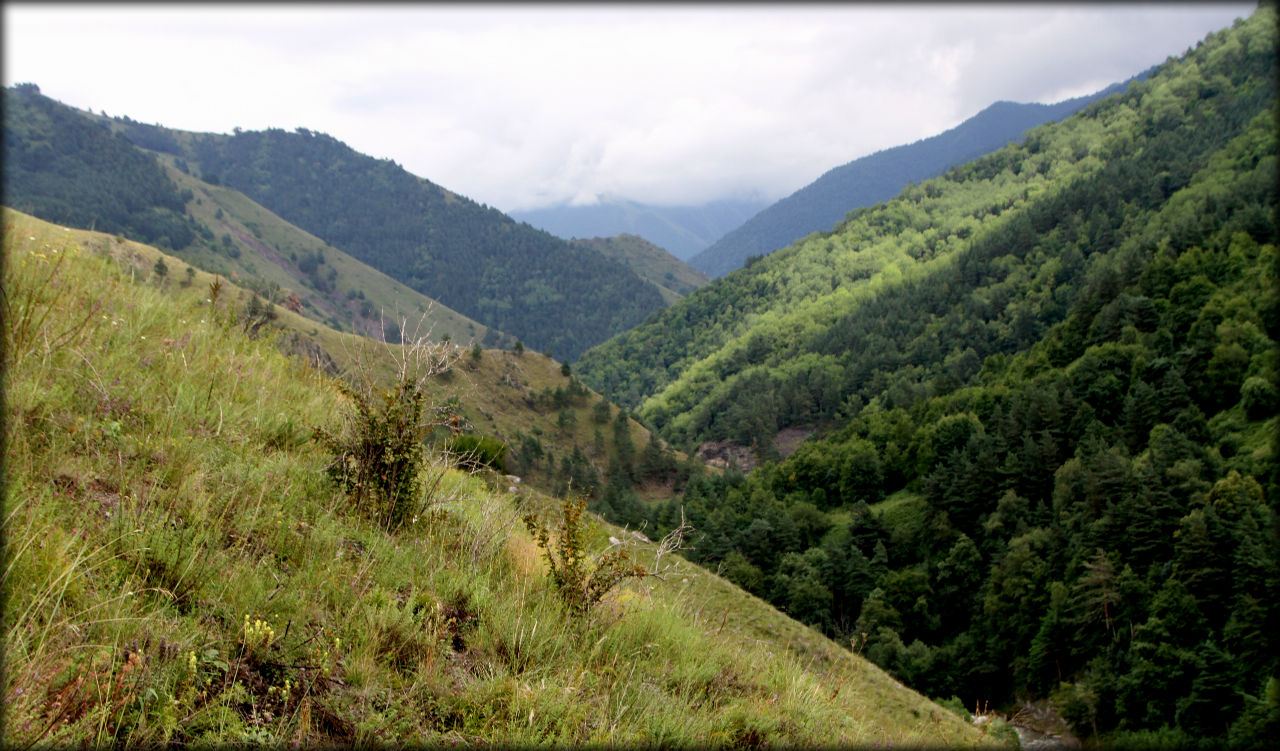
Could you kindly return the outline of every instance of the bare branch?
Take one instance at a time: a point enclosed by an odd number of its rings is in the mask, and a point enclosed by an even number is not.
[[[683,548],[685,539],[694,529],[686,520],[682,505],[680,523],[660,540],[655,551],[652,567],[649,572],[649,576],[665,581],[664,575],[675,568],[676,564],[672,563],[662,564],[663,557],[676,552]]]

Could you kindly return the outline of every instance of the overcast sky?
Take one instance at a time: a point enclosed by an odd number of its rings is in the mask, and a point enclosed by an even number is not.
[[[394,160],[418,175],[506,212],[612,195],[655,204],[695,203],[728,197],[782,198],[834,167],[877,150],[914,141],[953,127],[996,100],[1051,102],[1090,93],[1185,51],[1207,34],[1251,13],[1257,3],[1038,4],[596,5],[252,5],[44,5],[6,2],[4,6],[4,83],[29,82],[66,104],[187,130],[228,133],[234,128],[303,127],[330,134],[365,154]]]

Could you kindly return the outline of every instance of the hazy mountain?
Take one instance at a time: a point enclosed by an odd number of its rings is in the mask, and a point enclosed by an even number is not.
[[[566,206],[511,212],[512,217],[565,239],[614,236],[625,233],[639,236],[665,249],[679,259],[686,260],[708,247],[727,232],[740,225],[767,205],[766,201],[734,200],[717,201],[701,205],[669,206],[646,205],[620,198],[604,198],[598,204],[579,206]]]
[[[1053,104],[996,102],[951,130],[919,141],[877,152],[828,171],[814,182],[766,208],[720,238],[688,261],[714,278],[743,266],[749,257],[767,254],[815,231],[828,231],[851,210],[890,199],[909,183],[937,176],[947,169],[993,151],[1021,138],[1028,129],[1044,123],[1061,120],[1092,102],[1126,87],[1129,83],[1116,84],[1094,94]],[[1141,80],[1145,73],[1130,80]]]

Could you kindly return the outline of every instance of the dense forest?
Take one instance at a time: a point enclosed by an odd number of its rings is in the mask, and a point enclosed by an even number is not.
[[[300,128],[292,133],[277,129],[238,132],[232,137],[205,135],[195,139],[194,158],[204,173],[240,191],[287,220],[413,288],[472,318],[521,338],[525,344],[570,361],[588,347],[633,326],[665,305],[659,292],[620,263],[542,232],[415,176],[394,163],[362,155],[332,137]]]
[[[1049,697],[1080,733],[1121,742],[1269,746],[1280,736],[1280,560],[1280,483],[1273,443],[1277,425],[1277,180],[1275,10],[1266,6],[1130,87],[1062,123],[1035,129],[1027,140],[908,189],[888,204],[855,213],[833,232],[801,242],[697,291],[645,326],[583,356],[578,369],[585,380],[630,403],[679,446],[727,436],[755,446],[766,458],[778,429],[808,423],[832,428],[749,475],[694,476],[679,499],[649,509],[659,533],[686,515],[703,535],[692,556],[796,617],[843,639],[922,692],[974,704]]]
[[[908,144],[886,149],[829,170],[815,181],[766,208],[689,260],[692,265],[717,278],[743,266],[751,257],[768,254],[814,232],[827,231],[853,209],[885,201],[895,196],[909,183],[938,176],[951,167],[976,159],[1019,139],[1030,128],[1063,119],[1096,100],[1125,88],[1129,81],[1092,94],[1052,104],[996,102],[954,128],[940,134]],[[1148,72],[1130,80],[1142,80]]]
[[[185,203],[191,196],[182,194],[152,157],[136,149],[125,137],[113,135],[80,114],[44,96],[34,84],[21,84],[4,90],[4,200],[7,205],[57,223],[121,234],[171,250],[184,248],[194,240],[200,227],[186,214]]]

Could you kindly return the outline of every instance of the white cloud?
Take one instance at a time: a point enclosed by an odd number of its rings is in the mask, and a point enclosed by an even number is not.
[[[735,194],[786,195],[837,165],[876,150],[916,140],[953,126],[997,99],[1053,101],[1090,92],[1179,53],[1208,33],[1252,12],[1253,4],[1034,5],[600,6],[371,6],[95,6],[6,4],[5,8],[5,85],[28,80],[64,103],[190,130],[229,132],[232,128],[305,127],[331,134],[366,154],[395,160],[413,172],[480,201],[511,210],[612,194],[652,203],[697,202]]]

